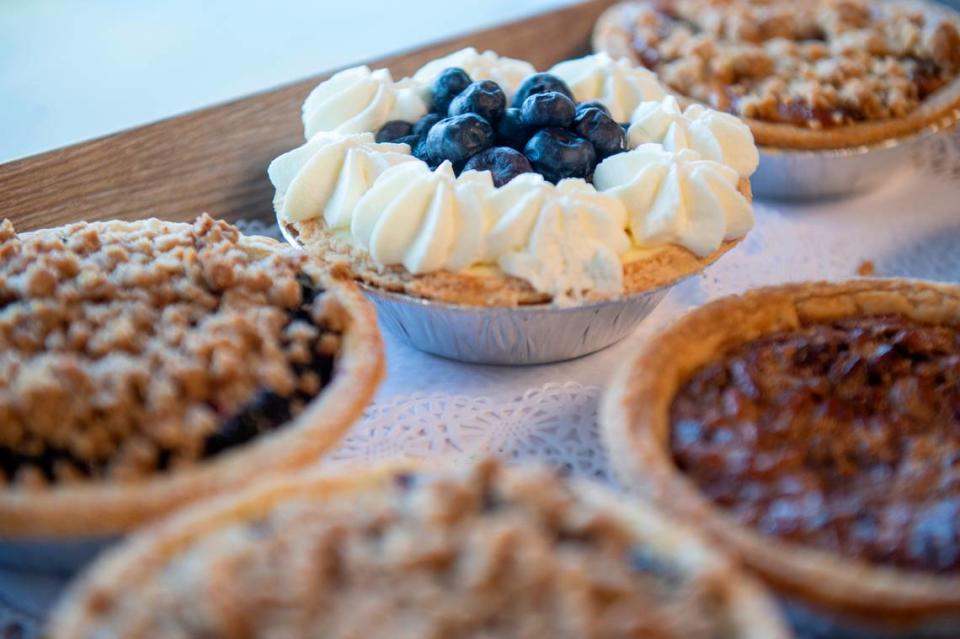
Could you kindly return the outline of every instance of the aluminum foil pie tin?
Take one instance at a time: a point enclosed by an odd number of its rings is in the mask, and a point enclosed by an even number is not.
[[[376,305],[381,325],[419,350],[450,359],[473,363],[507,365],[546,364],[580,357],[608,347],[629,335],[642,319],[649,315],[673,285],[611,300],[566,307],[536,305],[504,308],[467,306],[437,302],[363,286],[369,298]]]
[[[68,577],[76,573],[97,556],[100,552],[119,538],[105,537],[54,540],[25,538],[0,538],[0,569],[5,569],[23,572]]]
[[[834,150],[810,151],[779,149],[760,147],[760,165],[751,179],[753,194],[759,198],[803,201],[836,198],[852,195],[876,187],[895,176],[897,172],[908,166],[916,149],[938,134],[938,129],[927,129],[915,135],[896,139],[877,145]]]
[[[908,627],[887,627],[875,624],[864,625],[863,621],[841,618],[795,600],[781,600],[785,615],[799,637],[803,639],[957,639],[960,626],[960,616],[948,613],[944,617],[930,619]]]

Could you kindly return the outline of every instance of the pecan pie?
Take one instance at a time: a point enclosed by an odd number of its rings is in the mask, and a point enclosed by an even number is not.
[[[609,9],[599,20],[594,33],[594,48],[625,57],[656,71],[669,87],[686,97],[741,116],[749,122],[759,145],[783,148],[830,149],[872,144],[913,133],[930,126],[954,122],[960,101],[960,15],[934,2],[911,0],[818,0],[802,3],[761,0],[642,0],[623,3]]]
[[[622,505],[619,498],[595,485],[568,483],[541,469],[506,469],[489,460],[455,472],[396,463],[323,475],[289,477],[186,512],[134,538],[99,563],[73,587],[54,614],[50,639],[165,637],[328,637],[593,638],[774,639],[788,636],[772,604],[750,579],[691,535],[646,508]]]
[[[905,280],[856,280],[846,283],[788,285],[717,301],[689,314],[638,355],[618,377],[605,402],[604,433],[618,472],[675,515],[696,522],[806,613],[879,637],[897,631],[950,638],[960,634],[960,291],[959,287]]]
[[[367,403],[382,373],[382,353],[373,312],[351,284],[325,277],[309,258],[273,240],[242,236],[234,227],[205,215],[188,225],[158,221],[83,223],[18,235],[8,220],[0,226],[0,532],[9,537],[99,536],[117,533],[185,502],[273,471],[305,465],[334,444]]]

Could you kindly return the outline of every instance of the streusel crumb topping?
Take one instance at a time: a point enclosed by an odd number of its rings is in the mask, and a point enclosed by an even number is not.
[[[764,0],[678,0],[670,2],[648,0],[636,3],[630,19],[634,49],[642,61],[678,92],[723,110],[754,119],[818,128],[903,117],[915,110],[924,99],[960,75],[960,30],[955,22],[906,4],[873,0],[816,0],[801,3]]]
[[[9,220],[0,224],[0,480],[23,488],[90,479],[132,480],[195,462],[285,423],[329,380],[342,326],[326,306],[324,295],[301,270],[304,257],[294,250],[252,251],[241,246],[239,231],[204,214],[192,225],[148,221],[133,223],[84,223],[18,236]]]
[[[168,563],[134,585],[136,597],[98,598],[99,632],[114,637],[263,637],[388,638],[456,637],[464,639],[532,637],[614,639],[637,637],[664,639],[717,639],[728,635],[719,580],[696,577],[673,558],[645,544],[619,519],[582,499],[550,472],[526,469],[506,472],[490,461],[453,476],[397,474],[392,489],[356,492],[322,500],[302,496],[288,499],[254,522],[226,524],[193,541]]]

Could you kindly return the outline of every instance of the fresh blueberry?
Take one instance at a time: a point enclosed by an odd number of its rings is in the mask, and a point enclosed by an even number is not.
[[[439,162],[434,162],[428,151],[427,138],[423,137],[418,140],[415,146],[411,147],[413,156],[422,161],[432,168],[439,166]]]
[[[496,125],[496,131],[497,141],[500,145],[511,147],[521,152],[532,133],[531,129],[523,123],[520,109],[511,107],[506,109],[503,116]]]
[[[556,127],[567,128],[573,123],[576,110],[574,102],[562,93],[552,91],[530,95],[523,103],[521,109],[521,116],[523,123],[532,128]]]
[[[502,116],[506,107],[506,97],[499,85],[492,81],[487,80],[472,83],[455,98],[450,104],[448,116],[454,116],[472,113],[479,115],[491,123],[496,123]]]
[[[377,132],[375,138],[377,143],[384,143],[395,142],[400,138],[407,136],[411,133],[412,127],[412,123],[396,120],[385,123]]]
[[[444,118],[444,116],[438,113],[428,113],[415,123],[412,128],[411,133],[420,137],[425,137],[432,126]]]
[[[525,147],[524,152],[534,170],[542,175],[549,181],[555,183],[565,178],[586,178],[593,172],[596,162],[596,153],[592,145],[586,140],[565,129],[555,128],[547,128],[539,131],[530,139]]]
[[[494,135],[493,128],[486,119],[471,113],[447,118],[434,125],[430,130],[426,138],[426,150],[433,164],[439,165],[443,160],[450,160],[456,168],[460,166],[475,154],[489,147],[493,144]]]
[[[534,171],[526,157],[514,149],[507,147],[492,147],[474,155],[466,163],[464,170],[491,171],[494,185],[498,187],[502,186],[518,175]]]
[[[463,69],[456,67],[451,67],[442,71],[435,81],[432,90],[432,111],[445,115],[452,100],[471,84],[472,80]]]
[[[415,149],[422,139],[423,137],[411,134],[397,139],[392,142],[396,143],[400,143],[407,144],[411,149],[411,153]]]
[[[577,104],[576,109],[577,115],[586,110],[590,108],[594,108],[599,109],[608,115],[612,115],[609,109],[605,104],[597,100],[589,101],[582,102]]]
[[[594,147],[599,158],[602,159],[614,154],[626,151],[627,136],[623,128],[612,118],[607,113],[596,108],[589,108],[578,113],[572,128],[573,132],[590,142]]]
[[[528,77],[521,85],[514,97],[513,106],[520,107],[523,103],[530,95],[552,91],[556,91],[565,95],[572,100],[574,99],[573,93],[562,79],[548,73],[538,73]]]

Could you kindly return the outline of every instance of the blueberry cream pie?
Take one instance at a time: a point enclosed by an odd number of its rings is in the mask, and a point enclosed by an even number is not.
[[[596,485],[567,482],[541,469],[508,469],[486,460],[456,471],[402,464],[349,469],[336,474],[292,476],[190,509],[133,538],[102,559],[71,588],[54,613],[49,639],[242,637],[412,639],[426,638],[577,639],[786,639],[788,635],[772,602],[752,580],[690,533],[640,505],[625,506],[621,499]]]
[[[755,291],[709,304],[684,317],[634,358],[616,379],[604,402],[604,435],[616,469],[623,478],[670,513],[694,523],[745,562],[796,607],[798,621],[816,636],[895,637],[960,637],[960,287],[906,280],[858,280],[845,283],[796,284]]]
[[[601,17],[594,30],[594,48],[655,71],[669,88],[689,101],[746,118],[760,146],[787,149],[835,149],[876,144],[956,121],[960,105],[960,15],[940,4],[924,0],[818,0],[803,3],[762,0],[631,0],[611,7]]]
[[[428,63],[411,77],[395,81],[387,71],[359,67],[342,71],[318,86],[302,105],[306,144],[277,158],[269,167],[279,224],[296,242],[329,264],[346,264],[366,285],[423,298],[476,306],[510,306],[551,302],[565,304],[614,297],[661,287],[699,270],[734,246],[753,224],[749,178],[758,165],[758,153],[748,127],[733,116],[700,107],[681,111],[651,71],[602,54],[564,62],[541,74],[526,62],[466,49]]]
[[[191,224],[158,221],[81,223],[18,235],[9,220],[0,225],[0,536],[11,538],[101,537],[117,534],[191,500],[234,487],[272,472],[305,466],[335,444],[372,395],[382,373],[382,349],[373,312],[352,283],[334,280],[310,257],[267,238],[242,236],[234,227],[204,215]]]

